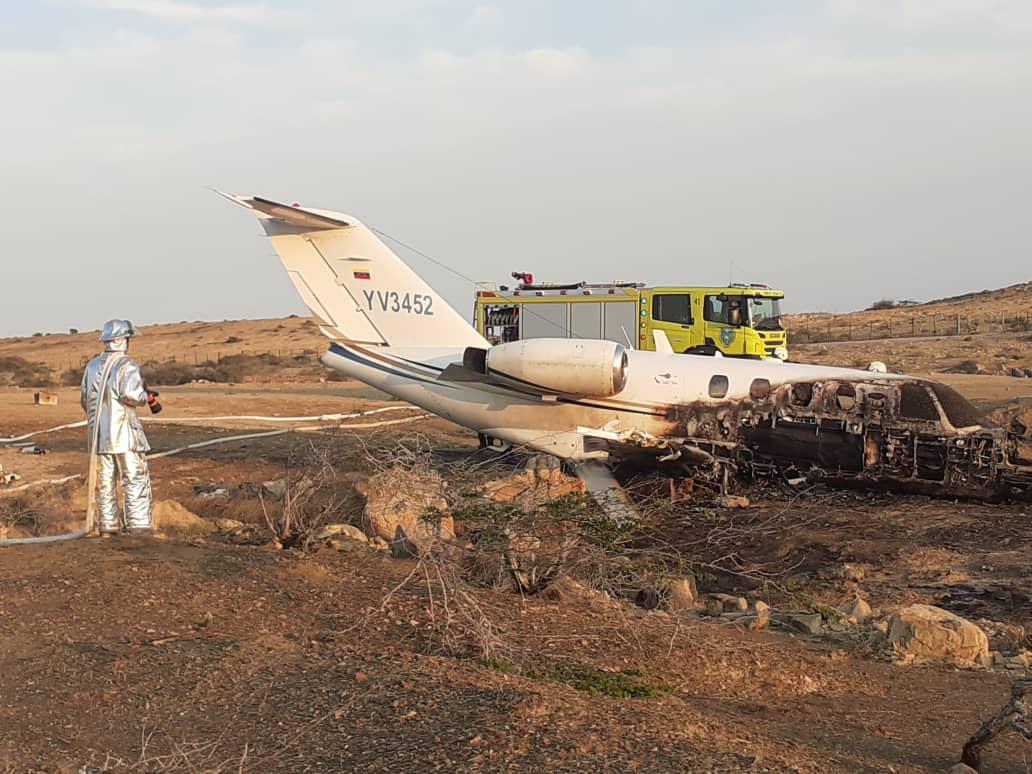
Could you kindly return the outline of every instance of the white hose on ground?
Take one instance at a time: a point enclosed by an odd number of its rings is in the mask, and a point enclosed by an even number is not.
[[[365,411],[343,414],[339,413],[305,416],[288,417],[253,415],[210,416],[177,417],[173,416],[165,417],[141,417],[142,422],[165,423],[232,421],[292,422],[305,421],[337,421],[391,411],[415,409],[410,405],[393,405]],[[12,445],[36,436],[86,426],[87,422],[85,420],[7,438],[0,438],[0,445]]]
[[[282,435],[292,432],[312,432],[327,429],[324,425],[309,426],[222,437],[187,445],[163,452],[148,455],[149,460],[171,456],[190,450],[229,442]],[[360,417],[392,410],[414,409],[414,406],[392,406],[350,414],[320,415],[316,417],[289,418],[269,417],[202,417],[181,419],[170,417],[164,421],[198,421],[204,419],[219,421],[235,419],[281,421],[295,421],[309,419],[332,420]],[[86,536],[93,530],[90,522],[90,506],[88,505],[87,528],[70,533],[58,535],[28,538],[0,539],[0,546],[54,543],[76,539]],[[430,418],[434,415],[424,413],[415,416],[369,423],[343,424],[336,425],[341,429],[364,429],[394,425]],[[81,478],[82,473],[61,478],[34,482],[3,490],[3,495],[49,484],[55,485]],[[39,431],[35,434],[84,426],[85,421],[71,425],[67,425],[48,431]],[[90,453],[91,474],[94,469],[96,455]],[[154,417],[143,419],[155,421]],[[95,447],[95,441],[90,447]]]

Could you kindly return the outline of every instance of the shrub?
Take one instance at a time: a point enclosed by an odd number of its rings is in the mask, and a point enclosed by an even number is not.
[[[40,388],[53,386],[54,382],[51,368],[42,362],[33,362],[17,356],[0,357],[0,384],[22,387]]]
[[[73,328],[69,328],[69,334],[74,335],[75,335],[79,334],[79,329],[72,327]]]
[[[869,310],[887,310],[897,308],[897,301],[890,299],[882,299],[873,303],[869,308]]]

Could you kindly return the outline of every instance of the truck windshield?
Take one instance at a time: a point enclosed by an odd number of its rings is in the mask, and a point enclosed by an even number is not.
[[[749,297],[748,304],[748,317],[750,326],[759,330],[781,330],[781,318],[780,299],[767,297]]]

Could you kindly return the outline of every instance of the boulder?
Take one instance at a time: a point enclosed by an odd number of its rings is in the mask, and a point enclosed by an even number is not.
[[[665,608],[671,612],[687,612],[694,611],[698,598],[698,593],[694,576],[689,575],[680,577],[665,577],[658,580],[657,586],[663,599]]]
[[[1023,372],[1026,378],[1032,378],[1032,368],[1025,368],[1024,367]]]
[[[896,611],[890,618],[887,637],[897,659],[903,662],[943,662],[961,665],[973,665],[988,659],[989,650],[987,636],[977,625],[948,611],[930,605],[916,604]]]
[[[673,613],[692,612],[696,609],[699,597],[694,576],[668,576],[657,579],[654,584],[639,589],[635,597],[635,604],[648,610],[663,608]]]
[[[210,534],[216,531],[216,525],[200,517],[186,509],[182,504],[174,500],[160,500],[153,503],[153,524],[155,529],[166,533],[184,535],[203,535]]]
[[[436,539],[454,540],[454,525],[452,517],[446,513],[448,506],[443,494],[446,484],[437,473],[430,469],[413,470],[397,467],[373,475],[356,484],[356,489],[367,498],[364,516],[365,533],[370,537],[383,539],[392,545],[392,552],[395,556],[406,556],[425,553]],[[435,521],[424,518],[433,510],[441,515]],[[397,542],[397,551],[393,546]]]
[[[1025,378],[1026,374],[1024,369],[1015,367],[1010,369],[1010,376],[1017,378]]]
[[[214,520],[215,527],[222,532],[231,532],[244,526],[243,522],[235,519],[227,518],[219,518]]]

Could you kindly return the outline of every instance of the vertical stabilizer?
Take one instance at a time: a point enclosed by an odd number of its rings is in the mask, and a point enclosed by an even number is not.
[[[486,346],[484,339],[449,305],[365,225],[350,215],[278,203],[259,197],[242,197],[222,194],[254,211],[301,297],[326,335],[332,339],[356,343],[397,347],[425,346],[446,347]]]

